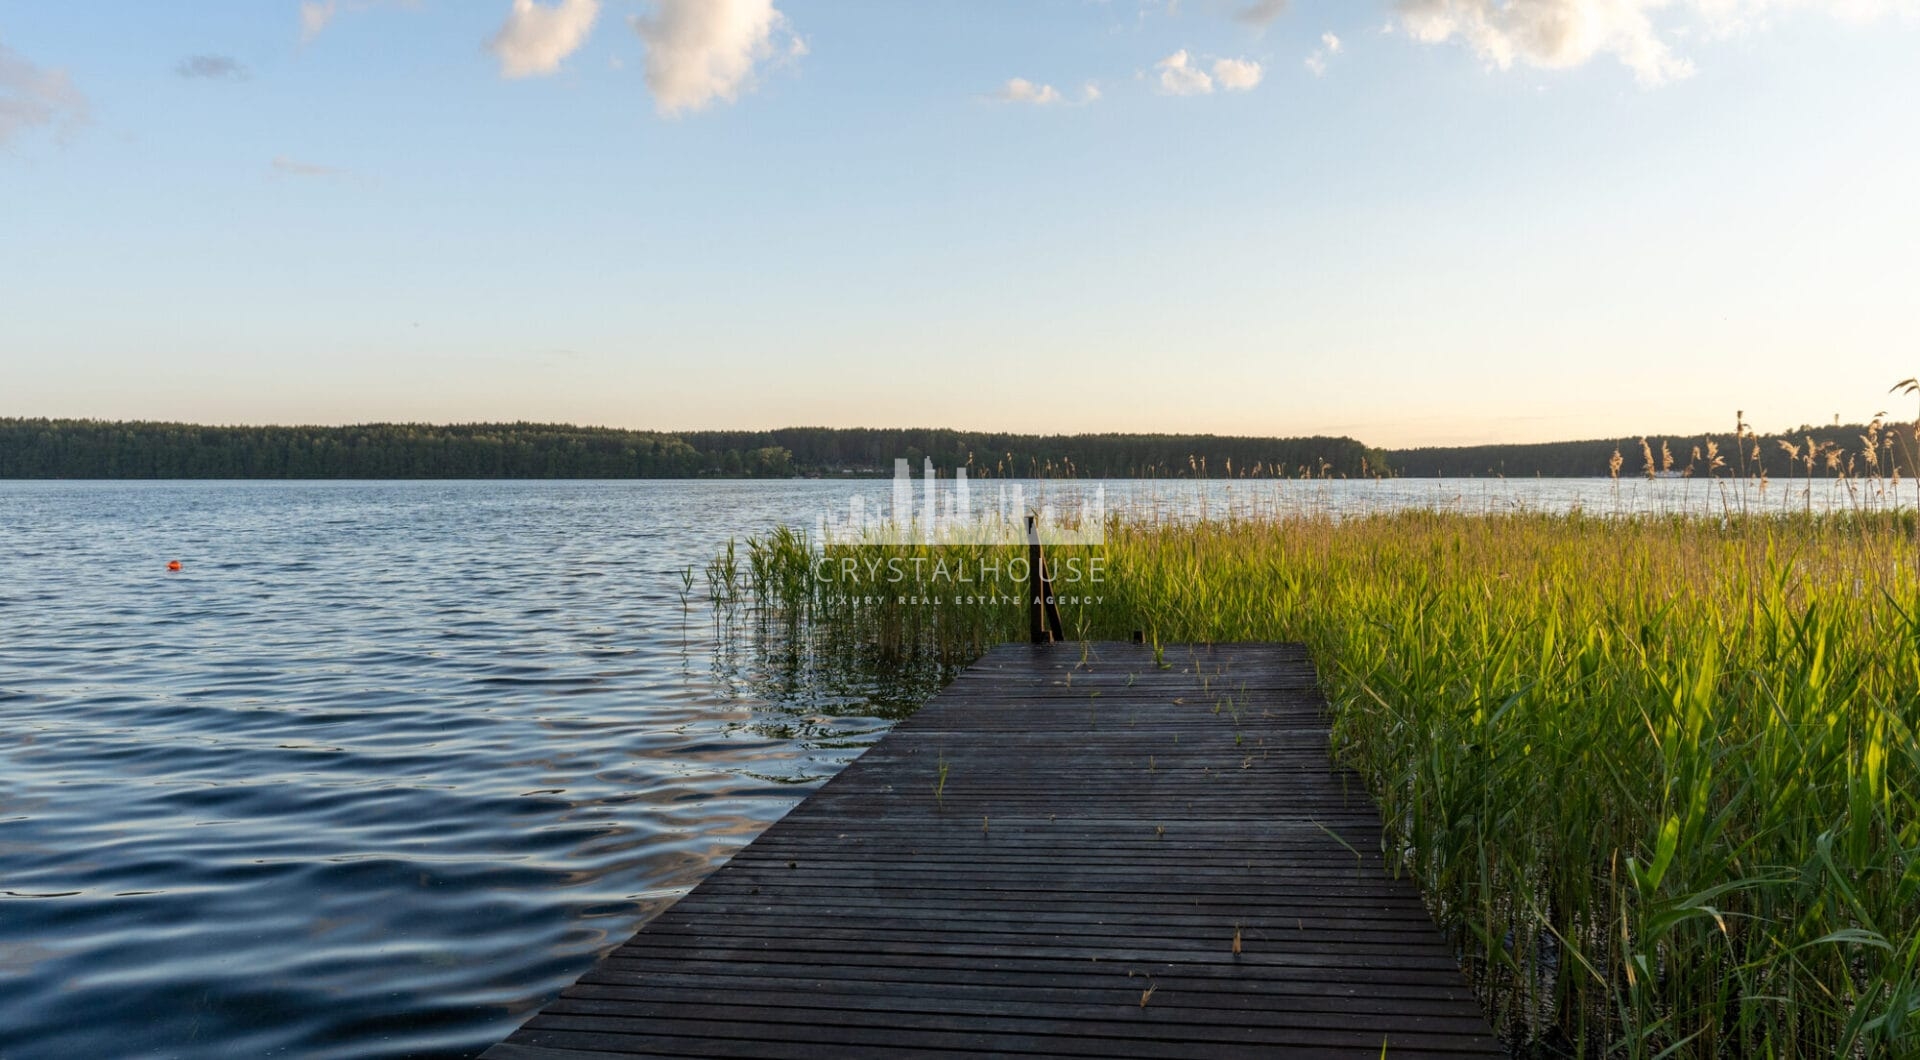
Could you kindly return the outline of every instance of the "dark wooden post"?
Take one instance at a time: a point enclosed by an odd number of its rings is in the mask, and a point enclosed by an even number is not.
[[[1026,530],[1028,543],[1029,573],[1028,585],[1030,630],[1030,642],[1034,644],[1048,643],[1052,640],[1046,627],[1043,607],[1043,587],[1046,583],[1043,567],[1044,562],[1037,532],[1037,517],[1030,514],[1026,516]]]
[[[1064,624],[1054,600],[1051,578],[1047,570],[1037,530],[1037,516],[1027,515],[1026,520],[1029,549],[1029,597],[1030,641],[1036,644],[1064,641]]]

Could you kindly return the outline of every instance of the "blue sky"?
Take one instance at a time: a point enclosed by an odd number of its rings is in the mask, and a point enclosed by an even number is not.
[[[1351,434],[1377,444],[1437,444],[1727,428],[1738,408],[1765,430],[1880,412],[1888,385],[1920,369],[1920,3],[1909,0],[1423,0],[903,2],[899,0],[241,0],[176,4],[0,2],[0,414],[259,422],[524,419],[660,428],[922,424],[1033,431],[1132,430]]]

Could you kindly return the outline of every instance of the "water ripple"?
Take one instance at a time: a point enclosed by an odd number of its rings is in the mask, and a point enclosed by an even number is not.
[[[0,720],[0,1054],[14,1060],[84,1056],[468,1057],[509,1030],[653,912],[670,903],[888,726],[862,702],[821,723],[802,722],[821,708],[756,699],[711,674],[705,618],[683,616],[678,572],[725,541],[807,513],[808,488],[619,483],[0,483]]]

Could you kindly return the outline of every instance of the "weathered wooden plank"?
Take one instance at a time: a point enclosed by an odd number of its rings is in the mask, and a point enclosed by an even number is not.
[[[561,999],[550,1006],[528,1026],[622,1033],[648,1033],[657,1020],[730,1022],[740,1019],[740,1007],[750,1005],[754,1022],[777,1025],[773,1037],[785,1032],[778,1029],[803,1025],[969,1033],[988,1020],[999,1034],[1044,1035],[1068,1038],[1141,1037],[1206,1044],[1224,1042],[1285,1042],[1365,1035],[1359,1042],[1392,1036],[1408,1046],[1450,1049],[1474,1038],[1482,1021],[1456,1017],[1349,1014],[1337,1017],[1241,1013],[1230,1022],[1207,1018],[1218,1013],[1183,1009],[1154,1012],[1134,1004],[1125,1019],[1115,1018],[1115,1004],[1088,1006],[1072,1011],[1013,1002],[972,1005],[942,1004],[923,1011],[882,1003],[876,998],[827,1006],[801,1006],[781,996],[771,1003],[733,996],[686,1001]]]
[[[562,998],[615,1000],[632,998],[710,1003],[718,992],[727,992],[737,1000],[830,1007],[953,1005],[953,1011],[965,1011],[973,1001],[1019,1002],[1065,1015],[1093,1005],[1109,1019],[1117,990],[1132,1000],[1139,984],[1119,976],[1106,988],[1056,987],[1001,983],[965,984],[884,977],[850,978],[837,968],[834,980],[820,980],[816,969],[796,971],[791,974],[657,973],[640,983],[603,984],[586,979],[563,992]],[[1181,997],[1184,1011],[1218,1010],[1212,1018],[1263,1022],[1315,1017],[1319,1014],[1406,1014],[1459,1019],[1456,995],[1380,997],[1316,982],[1293,984],[1284,1006],[1273,1006],[1274,993],[1224,989],[1242,984],[1168,979],[1159,983],[1160,992]]]
[[[597,965],[562,996],[608,991],[640,991],[683,984],[702,988],[771,982],[784,989],[824,993],[862,991],[869,984],[882,984],[901,996],[964,996],[981,991],[1040,999],[1066,997],[1111,1001],[1119,989],[1130,1001],[1140,985],[1125,967],[1110,966],[1105,977],[1091,976],[1084,966],[1062,967],[1052,971],[956,964],[835,964],[831,980],[823,980],[818,964],[742,963],[723,965],[686,964],[670,970],[652,969],[642,979]],[[1191,1007],[1329,1008],[1362,1012],[1406,1010],[1423,1014],[1458,1014],[1460,1001],[1471,998],[1464,986],[1442,987],[1420,984],[1361,984],[1306,978],[1253,980],[1231,969],[1215,969],[1216,975],[1189,974],[1175,969],[1156,974],[1155,983]]]
[[[1327,717],[1307,653],[1297,645],[1059,645],[998,647],[688,894],[586,972],[577,983],[486,1056],[492,1060],[594,1060],[643,1055],[806,1057],[1002,1055],[1215,1057],[1271,1055],[1275,1049],[1370,1057],[1503,1055],[1412,885],[1388,873],[1377,814],[1357,777],[1327,760]]]

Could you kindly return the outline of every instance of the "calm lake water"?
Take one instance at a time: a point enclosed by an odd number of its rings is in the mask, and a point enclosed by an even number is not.
[[[725,662],[704,608],[683,606],[681,572],[735,537],[844,510],[855,492],[884,503],[886,482],[0,483],[0,1055],[12,1060],[85,1057],[469,1057],[494,1041],[874,741],[928,689],[895,685],[797,688]],[[1107,506],[1185,515],[1298,508],[1348,512],[1410,505],[1661,510],[1720,506],[1704,483],[1572,481],[1439,480],[1377,483],[1106,483]],[[1801,505],[1777,483],[1767,503]]]

